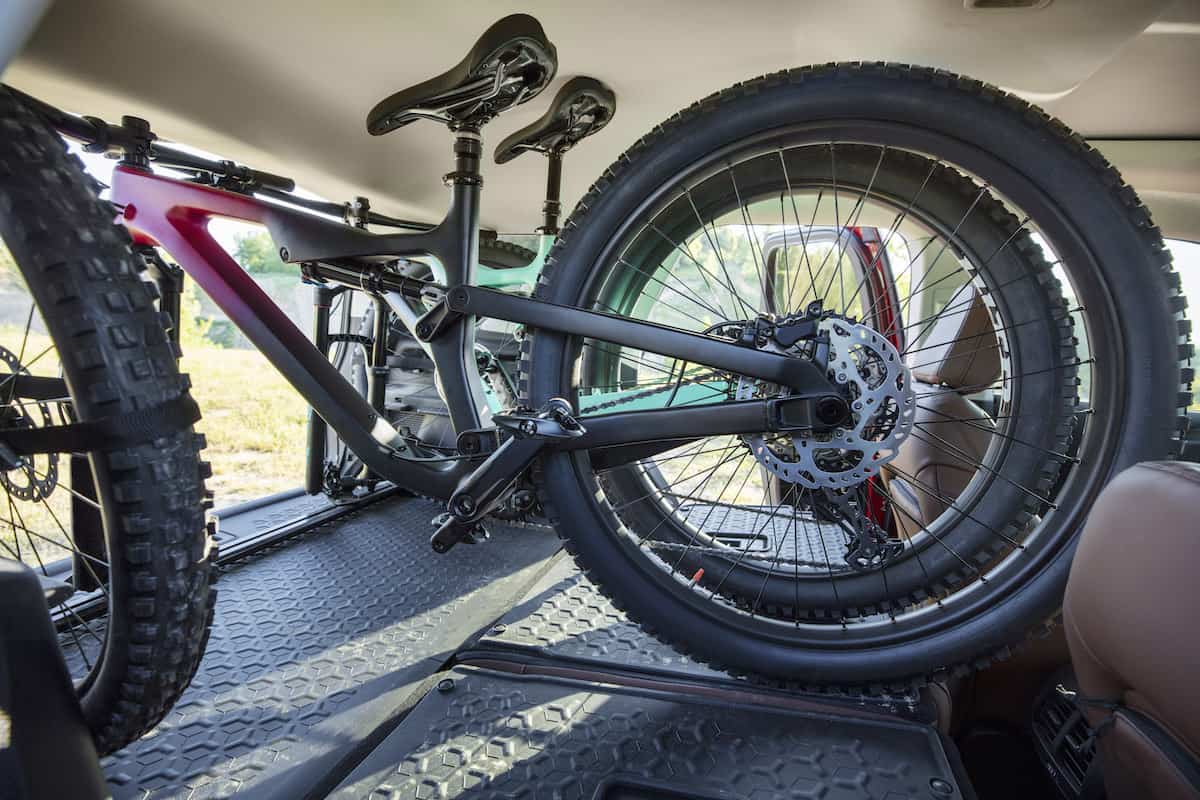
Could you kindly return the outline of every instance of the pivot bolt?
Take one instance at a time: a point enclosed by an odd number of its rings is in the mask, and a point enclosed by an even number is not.
[[[441,693],[450,693],[455,687],[455,682],[451,679],[445,678],[438,681],[436,685],[437,691]]]
[[[462,517],[467,517],[474,513],[476,509],[476,504],[474,498],[467,494],[463,494],[453,498],[451,502],[455,516]]]

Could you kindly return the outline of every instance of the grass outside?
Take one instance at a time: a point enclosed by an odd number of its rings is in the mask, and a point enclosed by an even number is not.
[[[202,455],[213,464],[213,476],[207,484],[214,491],[217,508],[299,486],[303,479],[306,447],[307,404],[258,351],[229,349],[198,343],[185,345],[181,369],[191,375],[192,392],[204,415],[196,427],[207,437],[208,447]]]

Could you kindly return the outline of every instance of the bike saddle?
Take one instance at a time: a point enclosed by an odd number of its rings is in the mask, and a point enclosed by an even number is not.
[[[562,86],[547,111],[541,118],[504,139],[497,147],[494,156],[496,163],[505,163],[525,152],[531,150],[547,153],[565,151],[582,139],[598,131],[608,123],[615,112],[616,98],[612,90],[597,79],[581,76],[572,79]]]
[[[540,23],[530,15],[514,14],[497,21],[480,37],[463,60],[443,74],[395,93],[376,105],[367,116],[367,128],[372,135],[382,135],[421,118],[432,118],[456,127],[464,125],[478,126],[510,107],[531,100],[552,80],[557,68],[556,49],[548,40]]]

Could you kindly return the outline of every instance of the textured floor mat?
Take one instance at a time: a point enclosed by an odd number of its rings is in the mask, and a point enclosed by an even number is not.
[[[338,799],[413,800],[420,798],[582,798],[586,800],[698,800],[722,798],[826,798],[866,798],[954,800],[962,797],[942,742],[931,727],[892,720],[839,717],[709,701],[693,697],[596,686],[569,681],[458,668],[445,677],[332,795]]]
[[[213,512],[219,519],[218,543],[224,546],[226,542],[253,536],[336,509],[336,505],[323,494],[314,495],[300,494],[282,499],[264,506],[238,510],[245,507],[234,507],[231,514],[229,510]]]
[[[839,525],[818,520],[811,511],[796,511],[791,505],[769,506],[735,506],[700,503],[686,503],[678,510],[687,522],[750,562],[757,560],[767,564],[797,564],[803,572],[817,571],[823,574],[830,568],[838,569],[846,567],[847,536]]]
[[[726,679],[727,675],[696,662],[646,634],[616,609],[576,567],[570,558],[564,553],[510,612],[480,640],[480,647],[532,651],[543,657],[563,660],[587,662],[599,668],[632,667],[696,677]]]
[[[437,556],[429,549],[430,520],[440,508],[425,500],[391,498],[222,569],[214,629],[199,673],[179,703],[153,732],[102,762],[116,798],[186,798],[238,796],[295,799],[328,790],[384,733],[424,678],[437,671],[454,651],[518,599],[558,548],[558,540],[548,529],[493,527],[493,542]]]
[[[740,684],[745,682],[693,660],[645,633],[619,610],[581,573],[564,553],[517,605],[502,618],[479,642],[479,652],[471,654],[473,660],[485,660],[489,652],[525,656],[534,655],[548,661],[601,671],[623,669],[649,673],[667,679],[700,680]],[[838,697],[886,710],[921,716],[919,695],[877,695],[867,699],[842,695]]]

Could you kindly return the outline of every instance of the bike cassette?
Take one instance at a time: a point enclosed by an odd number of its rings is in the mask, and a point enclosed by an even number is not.
[[[910,374],[894,344],[872,328],[837,316],[826,316],[817,323],[816,340],[828,342],[827,377],[844,395],[851,412],[842,424],[828,430],[746,435],[742,437],[762,466],[783,481],[811,488],[848,488],[859,484],[876,475],[881,467],[896,457],[901,443],[909,436],[915,419],[916,401]],[[779,390],[752,379],[740,378],[736,390],[736,400],[746,400]]]

